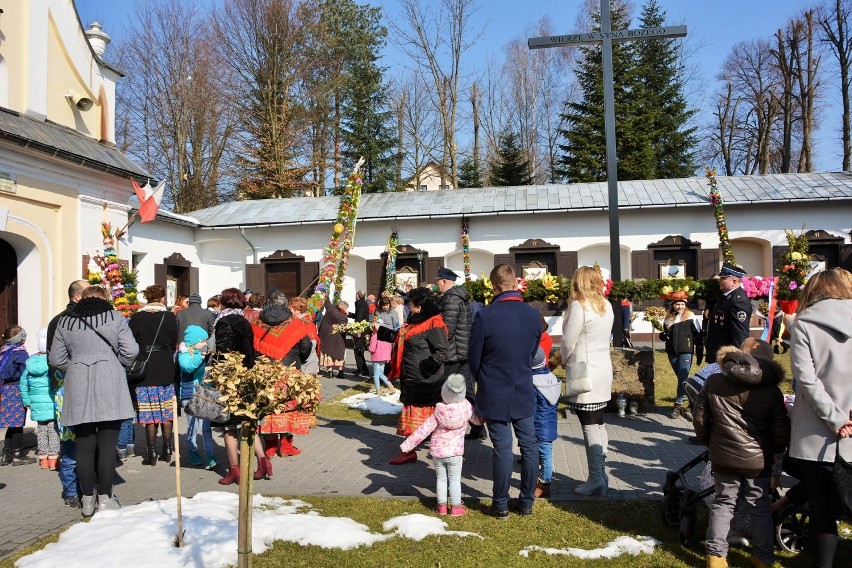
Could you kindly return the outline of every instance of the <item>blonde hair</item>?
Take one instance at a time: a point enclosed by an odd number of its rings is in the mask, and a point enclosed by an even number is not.
[[[677,316],[676,312],[674,310],[674,305],[679,302],[683,302],[686,304],[686,300],[674,300],[670,306],[665,320],[668,325],[672,324]],[[687,305],[681,315],[681,321],[687,321],[693,317],[693,312],[689,309]]]
[[[603,280],[601,275],[594,267],[582,266],[575,271],[572,280],[572,298],[580,303],[585,309],[586,305],[599,315],[604,315],[606,310],[606,300],[603,294]]]
[[[392,298],[393,303],[396,305],[404,305],[404,300],[402,296],[400,295],[394,295]]]
[[[852,299],[852,275],[842,267],[815,273],[808,281],[804,288],[798,303],[797,314],[823,299]]]

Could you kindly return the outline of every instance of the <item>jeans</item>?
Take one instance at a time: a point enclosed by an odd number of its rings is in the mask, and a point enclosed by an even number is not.
[[[508,510],[509,489],[513,468],[513,455],[512,430],[517,438],[521,456],[521,479],[519,501],[521,509],[529,510],[533,507],[537,465],[535,454],[537,450],[537,445],[534,424],[534,415],[510,421],[487,421],[488,431],[493,444],[492,471],[493,486],[492,495],[492,506],[495,510],[502,511]]]
[[[543,483],[550,483],[552,479],[553,469],[553,463],[552,442],[546,441],[538,441],[539,463],[539,477]]]
[[[461,473],[463,460],[463,456],[453,456],[444,458],[434,458],[434,462],[437,480],[436,493],[438,504],[447,504],[448,491],[449,489],[449,504],[452,506],[461,505]]]
[[[715,472],[715,490],[714,501],[710,508],[710,517],[706,540],[707,555],[727,558],[728,548],[727,538],[736,503],[741,489],[745,499],[747,510],[752,522],[752,550],[755,557],[762,562],[771,566],[774,561],[774,549],[775,531],[770,506],[769,486],[771,478],[765,477],[752,479],[733,474]]]
[[[380,387],[380,381],[384,383],[386,386],[390,387],[392,386],[390,382],[387,378],[384,373],[386,362],[373,362],[373,378],[376,391],[378,391]]]
[[[133,419],[130,418],[123,421],[121,424],[117,446],[121,449],[126,449],[128,445],[135,445],[135,433]]]
[[[61,442],[60,447],[60,458],[58,471],[60,481],[63,487],[62,494],[63,499],[79,495],[80,492],[77,481],[76,466],[76,444],[74,440],[66,440]]]
[[[189,415],[187,415],[188,420],[187,429],[187,447],[190,452],[198,452],[198,447],[196,441],[197,434],[200,428],[202,435],[202,441],[205,456],[209,458],[213,458],[215,451],[215,447],[213,439],[211,422]],[[190,399],[188,399],[181,401],[184,410]]]
[[[670,356],[670,363],[677,377],[677,388],[675,402],[677,404],[683,404],[685,397],[685,390],[683,384],[689,377],[689,373],[692,365],[693,354],[680,354],[676,356]]]

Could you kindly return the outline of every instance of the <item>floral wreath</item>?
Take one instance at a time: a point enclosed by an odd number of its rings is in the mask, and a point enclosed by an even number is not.
[[[121,265],[119,259],[111,224],[107,221],[102,221],[101,228],[103,249],[102,254],[91,256],[88,267],[87,279],[91,285],[103,285],[109,292],[113,305],[127,318],[139,309],[136,287],[137,279],[135,272]]]

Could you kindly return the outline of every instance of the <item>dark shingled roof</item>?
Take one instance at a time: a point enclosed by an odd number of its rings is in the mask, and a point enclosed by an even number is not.
[[[143,181],[152,177],[147,171],[137,165],[111,144],[102,143],[80,132],[49,121],[37,120],[0,107],[0,139],[81,165],[126,178],[132,176]]]
[[[606,182],[590,183],[478,188],[436,191],[363,194],[358,215],[359,220],[451,217],[522,213],[541,213],[606,209],[608,203]],[[777,174],[760,176],[718,177],[719,186],[724,202],[731,205],[765,202],[802,202],[835,199],[852,199],[852,173]],[[231,202],[189,213],[204,227],[310,224],[333,221],[337,215],[340,197],[300,197],[296,198]],[[624,181],[619,183],[619,205],[621,209],[682,206],[707,206],[709,191],[706,179],[702,178]]]

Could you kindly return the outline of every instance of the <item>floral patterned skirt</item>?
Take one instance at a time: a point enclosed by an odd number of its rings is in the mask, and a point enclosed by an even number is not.
[[[13,427],[24,427],[26,416],[26,411],[21,399],[18,381],[3,384],[0,396],[0,427],[4,428]]]
[[[435,412],[435,406],[419,406],[405,405],[399,417],[397,428],[397,434],[406,437],[410,436],[421,425]]]
[[[335,359],[323,353],[321,353],[319,357],[320,365],[326,368],[343,368],[344,364],[344,361]]]
[[[270,415],[265,418],[258,430],[260,434],[281,434],[288,433],[296,435],[308,435],[311,428],[317,426],[317,419],[315,414],[299,411],[292,411],[283,413]]]
[[[173,399],[175,398],[174,385],[170,384],[165,386],[139,386],[135,388],[136,392],[138,415],[138,422],[141,424],[157,424],[172,420],[174,419],[173,412]]]

